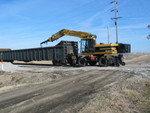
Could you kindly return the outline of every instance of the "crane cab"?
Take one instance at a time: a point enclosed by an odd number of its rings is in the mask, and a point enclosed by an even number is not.
[[[95,50],[94,44],[95,45],[96,44],[96,40],[91,38],[85,38],[81,39],[80,49],[81,53],[85,53],[94,52]]]

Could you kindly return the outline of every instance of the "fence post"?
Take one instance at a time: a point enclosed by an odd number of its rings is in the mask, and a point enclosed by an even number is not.
[[[4,65],[4,62],[1,58],[1,69],[4,70],[3,63]]]

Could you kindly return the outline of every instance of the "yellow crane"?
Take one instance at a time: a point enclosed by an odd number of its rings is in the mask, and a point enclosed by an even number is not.
[[[93,65],[99,63],[100,66],[107,66],[112,65],[119,66],[121,63],[121,65],[125,65],[125,62],[123,60],[123,53],[129,53],[130,51],[130,44],[124,44],[120,43],[114,44],[96,44],[96,40],[97,36],[93,34],[87,32],[79,31],[70,30],[66,29],[63,29],[61,30],[50,37],[45,41],[40,43],[43,44],[48,42],[52,42],[62,37],[63,36],[67,35],[68,36],[72,36],[81,38],[81,42],[80,49],[81,53],[77,56],[79,57],[70,56],[68,62],[69,64],[74,65],[79,64],[77,65],[84,66],[88,64]]]
[[[48,38],[49,39],[41,43],[42,44],[49,42],[52,42],[62,37],[62,36],[66,36],[65,35],[77,37],[85,39],[96,39],[96,35],[91,34],[91,33],[79,31],[70,30],[66,29],[63,29],[58,32],[54,34],[50,37]]]

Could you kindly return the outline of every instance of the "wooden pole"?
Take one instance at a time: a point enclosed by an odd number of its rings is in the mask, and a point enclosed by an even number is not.
[[[4,64],[3,60],[1,58],[1,69],[4,70],[3,64]]]

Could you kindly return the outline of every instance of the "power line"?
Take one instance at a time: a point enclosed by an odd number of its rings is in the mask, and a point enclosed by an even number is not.
[[[119,39],[118,32],[118,19],[122,18],[123,17],[118,17],[118,11],[119,13],[118,8],[118,0],[115,0],[110,3],[115,5],[115,7],[112,11],[111,9],[111,12],[115,12],[115,17],[110,19],[114,19],[115,20],[116,32],[116,43],[118,43],[118,37]]]

